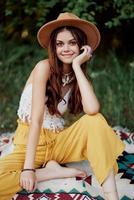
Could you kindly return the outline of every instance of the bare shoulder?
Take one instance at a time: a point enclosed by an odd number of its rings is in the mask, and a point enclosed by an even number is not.
[[[32,74],[33,72],[33,77],[36,77],[37,79],[40,78],[46,80],[49,78],[50,74],[50,65],[48,59],[44,59],[46,60],[42,60],[38,62],[34,68]]]
[[[46,72],[50,73],[50,65],[48,59],[44,59],[46,60],[42,60],[37,63],[33,70],[33,73],[35,70],[35,72],[48,73]]]
[[[45,82],[43,83],[47,82],[48,78],[49,80],[50,74],[50,65],[48,59],[44,59],[46,60],[42,60],[37,63],[31,73],[27,80],[25,85],[24,88],[28,85],[32,83],[32,84],[36,82]]]

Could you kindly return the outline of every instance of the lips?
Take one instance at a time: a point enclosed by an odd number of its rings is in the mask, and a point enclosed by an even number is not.
[[[62,56],[69,57],[70,57],[74,54],[62,54]]]

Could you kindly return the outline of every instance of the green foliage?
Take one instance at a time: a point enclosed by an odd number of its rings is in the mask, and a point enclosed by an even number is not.
[[[33,33],[35,34],[37,30],[43,23],[56,18],[59,12],[68,11],[73,12],[84,19],[89,20],[104,28],[108,28],[112,29],[114,27],[119,27],[126,23],[132,23],[134,16],[134,5],[133,0],[113,0],[105,1],[81,0],[77,0],[77,4],[75,0],[62,0],[64,1],[56,0],[49,0],[51,1],[43,0],[39,0],[35,1],[33,0],[29,1],[23,0],[20,1],[16,0],[8,0],[0,3],[2,9],[1,16],[1,23],[3,26],[3,30],[5,35],[14,37],[18,36],[25,37],[29,37],[29,39],[32,37]]]
[[[96,7],[97,5],[95,1],[79,0],[77,2],[77,4],[75,0],[71,0],[70,2],[69,0],[66,6],[63,10],[68,12],[72,12],[84,19],[86,19],[95,23],[96,23],[95,17],[95,13]]]
[[[112,9],[110,10],[114,13],[113,15],[109,21],[105,22],[105,25],[110,28],[114,27],[118,27],[121,26],[124,21],[130,22],[134,17],[134,4],[133,0],[113,0]],[[110,2],[108,6],[110,9],[111,4]]]
[[[117,27],[121,26],[124,21],[129,22],[134,18],[134,5],[133,0],[117,0],[101,1],[83,0],[78,0],[76,4],[76,1],[74,0],[70,0],[72,1],[68,1],[68,3],[66,6],[65,11],[71,11],[83,18],[98,24],[100,23],[104,25],[103,27],[114,28],[112,27]]]
[[[28,78],[29,74],[36,63],[38,61],[46,55],[44,52],[38,49],[37,45],[29,46],[31,45],[25,44],[16,44],[15,41],[8,41],[5,46],[5,43],[2,37],[0,43],[1,44],[0,49],[1,53],[0,56],[0,92],[1,90],[0,97],[0,130],[2,131],[6,130],[10,130],[10,131],[15,129],[16,121],[16,113],[21,93],[27,78]]]
[[[134,102],[134,65],[133,58],[129,58],[126,62],[125,59],[119,59],[116,54],[112,51],[109,51],[108,55],[107,53],[104,60],[102,57],[96,57],[92,64],[90,68],[89,73],[93,81],[93,84],[100,100],[102,109],[101,110],[104,115],[108,118],[110,123],[113,125],[120,125],[129,127],[130,129],[134,129],[133,123],[134,119],[134,114],[133,116],[134,110],[133,104]]]
[[[30,35],[30,38],[33,32],[35,33],[40,26],[47,20],[47,17],[52,8],[60,1],[58,0],[49,0],[51,1],[44,0],[40,0],[36,1],[32,0],[31,1],[21,0],[22,1],[14,0],[8,0],[5,2],[3,2],[3,8],[5,9],[3,13],[3,17],[1,18],[5,19],[2,21],[4,29],[4,32],[7,36],[12,35],[12,37],[15,32],[15,36],[19,34],[22,37],[26,37]],[[23,35],[24,30],[26,33],[27,31],[27,35]]]

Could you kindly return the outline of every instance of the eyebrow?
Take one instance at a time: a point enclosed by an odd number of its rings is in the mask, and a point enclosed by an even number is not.
[[[73,40],[77,41],[75,40],[77,39],[73,38],[69,40],[69,42]],[[60,42],[64,42],[61,40],[56,40],[56,41]]]

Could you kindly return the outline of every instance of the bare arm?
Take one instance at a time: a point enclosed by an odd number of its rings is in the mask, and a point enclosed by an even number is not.
[[[82,99],[83,111],[88,114],[90,115],[95,114],[98,112],[99,112],[100,105],[98,100],[96,96],[92,86],[85,76],[81,68],[81,64],[88,60],[91,56],[90,52],[87,46],[84,48],[84,52],[77,57],[73,60],[73,64],[72,66],[75,73],[78,84],[80,91]]]
[[[32,106],[31,121],[29,133],[29,137],[27,147],[26,157],[24,165],[24,168],[34,168],[34,161],[36,149],[36,147],[38,143],[40,130],[42,123],[44,113],[45,105],[45,97],[46,85],[49,75],[49,71],[50,71],[48,63],[45,61],[40,61],[36,66],[33,72],[33,79],[32,83],[33,87],[32,92]]]
[[[39,139],[40,131],[42,123],[44,113],[45,105],[45,100],[46,84],[49,76],[50,70],[49,65],[47,60],[43,61],[40,61],[36,66],[33,72],[32,83],[32,105],[31,122],[29,132],[27,147],[25,161],[24,165],[24,169],[33,169],[35,168],[34,164],[35,158],[36,149]],[[30,189],[29,188],[25,183],[29,181],[28,179],[32,178],[31,179],[31,185],[30,190],[33,188],[34,180],[33,174],[31,175],[32,172],[26,171],[22,173],[20,182],[22,187],[26,189]]]

